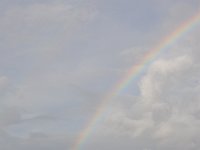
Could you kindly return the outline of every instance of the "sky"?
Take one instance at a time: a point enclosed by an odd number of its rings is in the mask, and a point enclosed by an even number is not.
[[[124,76],[131,67],[135,65],[154,47],[172,32],[180,28],[185,21],[200,12],[200,0],[195,0],[97,0],[0,0],[0,107],[0,150],[56,150],[134,150],[189,150],[198,150],[200,146],[200,68],[200,23],[184,34],[162,53],[139,74],[136,79],[122,90],[106,105],[106,109],[98,116],[100,120],[92,131],[88,133],[88,136],[82,139],[82,144],[73,149],[79,137],[98,109],[103,99]]]

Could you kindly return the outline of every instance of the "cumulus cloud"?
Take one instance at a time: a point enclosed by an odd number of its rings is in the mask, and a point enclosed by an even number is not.
[[[131,140],[134,143],[126,149],[130,149],[140,147],[143,149],[147,148],[152,149],[171,149],[184,148],[182,149],[192,148],[196,149],[200,146],[196,143],[196,139],[199,135],[200,130],[198,128],[200,122],[197,115],[200,109],[199,96],[199,85],[195,84],[199,77],[199,70],[194,70],[199,65],[194,63],[193,58],[188,55],[184,55],[169,59],[162,58],[158,60],[151,65],[148,70],[139,83],[140,95],[132,100],[132,107],[128,111],[119,105],[113,111],[102,128],[104,132],[103,136],[117,137],[122,140],[121,144],[127,143],[123,139]],[[147,139],[153,143],[150,146],[147,141]]]

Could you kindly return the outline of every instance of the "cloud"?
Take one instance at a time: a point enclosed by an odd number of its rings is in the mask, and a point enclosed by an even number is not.
[[[193,84],[198,78],[199,71],[192,68],[196,68],[192,57],[187,55],[180,56],[169,59],[164,58],[158,60],[151,65],[148,70],[139,83],[140,91],[141,94],[133,99],[132,106],[129,110],[116,104],[112,112],[107,119],[108,120],[101,125],[100,131],[95,132],[94,137],[96,134],[97,143],[102,140],[104,136],[112,137],[116,140],[123,140],[117,145],[124,144],[129,145],[126,149],[130,149],[139,147],[143,149],[147,148],[152,149],[167,149],[169,148],[174,149],[181,148],[185,149],[192,147],[196,149],[199,145],[194,142],[199,136],[200,131],[198,128],[200,121],[196,114],[200,111],[199,98],[199,86]],[[131,140],[133,144],[127,143],[123,139]],[[146,140],[147,139],[153,143],[149,145]],[[108,146],[110,143],[103,143]],[[137,141],[136,143],[132,141]]]
[[[44,3],[37,2],[24,5],[14,5],[6,8],[0,17],[2,21],[0,24],[1,37],[4,41],[1,46],[3,59],[1,61],[6,65],[13,64],[11,65],[17,66],[12,62],[16,61],[20,63],[19,59],[20,60],[28,61],[27,58],[36,64],[46,62],[43,60],[51,60],[58,56],[64,49],[67,42],[71,40],[75,37],[78,30],[93,18],[96,12],[93,6],[73,3],[75,4],[59,2],[55,3],[52,2]],[[18,65],[18,67],[23,64]],[[35,59],[37,60],[35,63]]]
[[[1,110],[0,115],[0,121],[1,121],[0,125],[1,129],[2,127],[6,127],[13,124],[18,123],[21,121],[21,114],[19,110],[15,108],[4,108],[4,110]]]
[[[161,2],[156,0],[148,1],[109,1],[97,0],[93,2],[89,0],[77,1],[71,0],[45,1],[31,1],[23,2],[19,0],[14,2],[2,0],[1,4],[5,5],[0,14],[1,21],[0,26],[2,44],[0,46],[0,105],[0,149],[8,150],[17,149],[69,149],[78,133],[87,123],[108,91],[110,87],[118,81],[131,65],[135,64],[164,36],[178,26],[181,22],[195,13],[197,8],[195,0],[191,2],[181,1],[169,1]],[[129,87],[120,93],[118,97],[114,98],[105,115],[105,119],[97,127],[92,136],[85,145],[84,149],[107,149],[111,150],[124,149],[152,149],[157,150],[195,149],[199,148],[199,121],[200,117],[199,92],[200,87],[199,56],[199,30],[195,29],[189,32],[172,46],[157,60]]]
[[[58,149],[62,150],[70,148],[67,146],[70,145],[70,140],[67,136],[61,135],[50,135],[42,133],[35,132],[31,134],[30,135],[29,137],[25,138],[21,138],[13,136],[5,132],[1,131],[0,132],[0,144],[1,144],[0,148],[7,150],[19,149],[24,150],[28,148],[32,150],[37,149],[53,150],[56,148],[60,148]],[[10,144],[11,143],[13,144]]]
[[[7,93],[7,91],[10,85],[10,81],[9,81],[8,77],[4,76],[0,76],[0,97],[5,96]]]
[[[81,117],[84,111],[89,109],[87,105],[91,106],[90,103],[84,104],[82,111],[75,107],[76,99],[91,99],[94,97],[93,92],[89,92],[77,88],[73,88],[70,84],[74,84],[71,79],[73,75],[69,75],[71,71],[67,68],[76,61],[71,58],[71,50],[70,43],[80,35],[80,29],[92,20],[96,13],[95,8],[86,1],[83,3],[66,1],[52,2],[41,2],[37,1],[28,3],[13,3],[1,10],[0,20],[1,18],[0,29],[1,33],[0,37],[3,41],[0,47],[1,51],[0,68],[0,72],[6,76],[0,76],[0,95],[1,99],[0,104],[0,140],[1,144],[0,149],[10,150],[13,149],[56,149],[54,148],[64,149],[68,148],[73,137],[70,132],[76,132],[69,130],[74,130],[72,123],[68,124],[76,116]],[[51,69],[56,66],[62,66],[56,70]],[[77,109],[81,112],[74,113]],[[63,56],[66,61],[62,62]],[[67,132],[69,137],[65,136]],[[66,70],[63,74],[64,67]]]

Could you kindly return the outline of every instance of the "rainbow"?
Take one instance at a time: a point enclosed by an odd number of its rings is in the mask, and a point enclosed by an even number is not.
[[[150,64],[157,59],[160,54],[174,44],[174,43],[188,32],[197,26],[200,21],[200,13],[198,13],[190,18],[184,22],[175,30],[167,36],[160,41],[160,43],[146,53],[142,59],[135,65],[133,65],[125,75],[111,90],[103,99],[101,103],[98,107],[97,110],[84,129],[80,134],[76,140],[72,148],[72,150],[80,150],[83,145],[88,138],[90,134],[94,131],[95,127],[98,123],[109,102],[115,97],[126,87],[130,84],[132,80],[133,80]]]

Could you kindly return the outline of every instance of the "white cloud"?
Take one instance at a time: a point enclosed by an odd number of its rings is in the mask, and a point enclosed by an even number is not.
[[[189,69],[189,68],[192,64],[192,63],[191,59],[187,56],[182,56],[172,60],[159,60],[149,68],[149,71],[147,75],[143,78],[140,85],[141,93],[142,97],[146,100],[144,101],[152,101],[156,100],[156,96],[157,98],[161,93],[162,95],[162,86],[166,86],[165,85],[167,80],[172,79],[170,80],[175,80],[182,74],[182,70]]]
[[[115,136],[127,139],[131,137],[133,141],[135,140],[139,141],[131,148],[139,146],[145,148],[146,143],[145,139],[153,140],[151,145],[157,145],[157,148],[167,149],[168,145],[176,145],[174,146],[170,146],[173,150],[177,147],[182,147],[181,145],[188,147],[195,138],[199,137],[200,130],[198,128],[200,121],[196,114],[200,109],[199,94],[199,90],[195,89],[198,88],[192,84],[198,78],[197,74],[198,70],[193,70],[196,66],[191,56],[184,55],[168,59],[164,58],[156,61],[151,65],[139,84],[141,95],[134,99],[131,110],[128,111],[118,105],[117,106],[107,120],[99,134],[104,131],[104,135],[111,136]],[[199,146],[193,144],[193,148],[197,148]],[[153,146],[148,147],[153,149]]]

